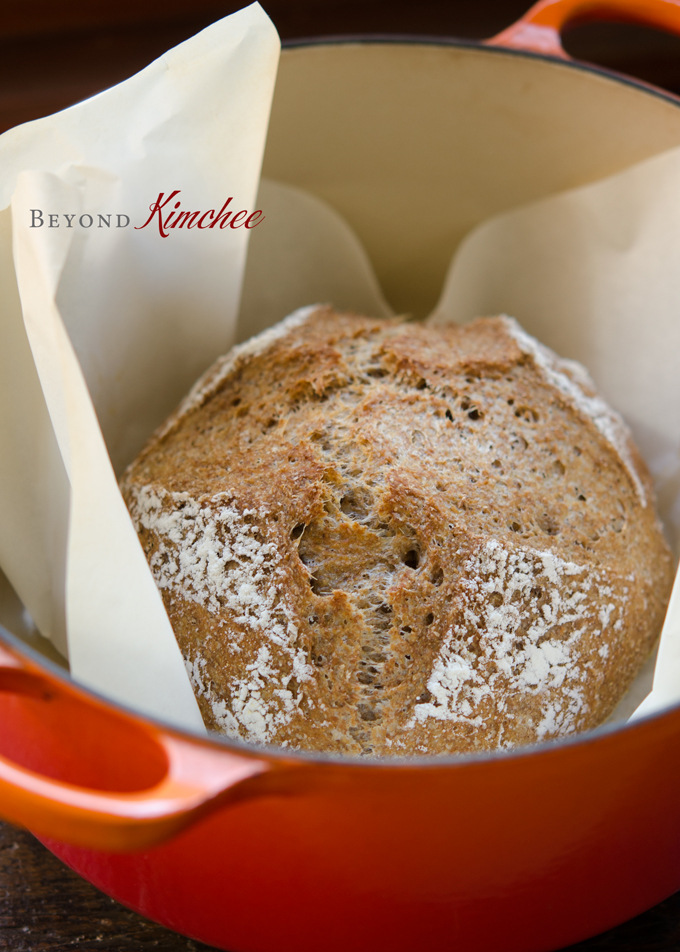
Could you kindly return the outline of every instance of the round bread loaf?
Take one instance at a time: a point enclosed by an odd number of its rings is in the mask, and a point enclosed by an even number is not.
[[[123,493],[175,630],[207,727],[247,741],[358,755],[392,755],[467,752],[536,742],[598,725],[611,713],[648,655],[660,630],[671,583],[671,561],[654,509],[649,476],[620,418],[598,397],[581,365],[559,359],[506,317],[479,319],[466,326],[432,326],[364,318],[317,307],[305,309],[218,361],[126,472]]]

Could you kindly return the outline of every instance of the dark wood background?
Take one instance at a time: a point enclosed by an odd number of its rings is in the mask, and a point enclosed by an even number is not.
[[[244,4],[222,0],[5,0],[0,18],[0,131],[65,107],[128,77],[172,46]],[[0,823],[0,949],[12,952],[65,952],[72,949],[123,952],[206,952],[207,947],[164,930],[118,905],[68,870],[27,833]],[[474,39],[489,37],[514,21],[529,5],[522,0],[262,0],[284,40],[323,35],[388,34],[447,36]],[[572,56],[628,74],[680,94],[680,39],[630,25],[593,24],[568,31],[564,45]],[[679,893],[644,915],[603,935],[570,948],[573,952],[680,952],[680,897]]]
[[[4,0],[0,22],[0,131],[25,121],[56,111],[126,78],[169,48],[221,17],[245,4],[229,0],[49,0]],[[264,0],[263,4],[284,40],[309,36],[388,33],[462,37],[476,40],[491,36],[515,20],[528,6],[527,0]],[[680,94],[680,39],[630,25],[593,24],[575,28],[566,34],[565,45],[572,56],[640,77]]]

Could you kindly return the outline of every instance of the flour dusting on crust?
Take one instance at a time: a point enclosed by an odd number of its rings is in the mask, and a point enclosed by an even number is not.
[[[584,664],[582,639],[587,630],[597,637],[616,619],[619,629],[627,597],[616,597],[593,568],[562,560],[552,552],[528,549],[508,550],[495,540],[489,540],[466,565],[469,575],[460,583],[464,594],[464,621],[447,632],[427,686],[433,700],[416,706],[413,723],[431,718],[483,726],[478,706],[484,697],[493,700],[497,710],[502,698],[530,694],[539,698],[543,716],[535,728],[538,741],[546,735],[569,734],[579,728],[579,720],[587,711],[582,684],[587,676],[588,664]],[[470,648],[469,630],[480,630],[481,656]],[[609,596],[612,600],[596,613],[589,593],[597,593],[599,606]],[[500,736],[498,746],[510,746]]]
[[[159,589],[168,590],[204,607],[213,615],[228,609],[235,626],[228,634],[238,648],[240,627],[259,632],[264,640],[252,662],[245,666],[246,677],[231,679],[231,710],[222,698],[217,697],[206,673],[206,661],[197,650],[184,660],[195,689],[211,706],[216,720],[225,732],[238,737],[238,724],[246,729],[249,739],[263,743],[290,720],[296,708],[293,694],[286,688],[291,676],[286,677],[274,661],[272,646],[289,658],[293,675],[299,682],[309,679],[311,671],[303,652],[294,647],[297,630],[291,605],[281,590],[281,558],[274,543],[263,541],[258,525],[250,520],[268,516],[265,509],[239,509],[225,492],[200,503],[187,493],[173,493],[151,486],[135,487],[130,511],[138,531],[142,528],[152,533],[157,543],[149,564]],[[263,688],[275,686],[274,700],[271,704],[264,701]]]

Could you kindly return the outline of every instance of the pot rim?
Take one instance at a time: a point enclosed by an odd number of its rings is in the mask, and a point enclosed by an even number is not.
[[[138,722],[147,723],[189,741],[271,761],[294,762],[304,765],[372,769],[424,769],[445,768],[452,769],[554,754],[566,748],[597,743],[624,732],[640,729],[680,711],[680,702],[643,716],[634,722],[604,723],[593,729],[547,741],[509,749],[480,751],[475,753],[420,756],[392,756],[369,758],[316,751],[292,750],[271,745],[257,745],[211,732],[203,735],[196,731],[175,726],[108,697],[76,681],[69,672],[0,624],[0,644],[5,644],[11,651],[26,658],[68,689],[93,699]],[[305,37],[282,41],[282,49],[298,49],[320,46],[365,45],[412,45],[467,49],[498,55],[513,56],[545,61],[551,64],[596,75],[627,86],[680,107],[680,96],[661,89],[644,81],[596,65],[528,50],[498,46],[486,41],[413,34],[386,34],[379,33]]]
[[[544,61],[551,64],[569,68],[599,76],[646,93],[680,107],[680,95],[663,89],[645,81],[608,68],[575,59],[569,56],[561,57],[531,50],[497,45],[491,40],[478,40],[454,37],[413,34],[362,33],[354,34],[325,35],[282,40],[282,46],[284,50],[317,46],[362,45],[413,45],[468,49],[497,54]]]

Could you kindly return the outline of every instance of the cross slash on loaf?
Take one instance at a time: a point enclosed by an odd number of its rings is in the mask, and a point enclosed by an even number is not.
[[[433,326],[335,313],[329,306],[302,309],[216,362],[129,468],[122,482],[123,493],[165,604],[208,728],[254,743],[358,755],[438,754],[514,747],[594,727],[612,712],[649,654],[660,629],[671,586],[671,559],[655,513],[649,476],[620,418],[598,397],[582,366],[558,358],[506,317],[479,319],[466,326]]]

